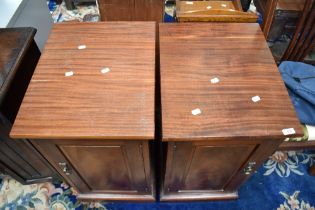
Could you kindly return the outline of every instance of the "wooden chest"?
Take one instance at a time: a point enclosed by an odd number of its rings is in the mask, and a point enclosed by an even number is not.
[[[70,184],[79,191],[78,199],[136,200],[154,200],[154,187],[152,179],[153,175],[150,164],[150,140],[154,140],[154,102],[155,68],[155,22],[103,22],[101,23],[72,23],[55,25],[46,44],[45,50],[39,62],[29,86],[10,135],[15,138],[30,138],[35,146]]]
[[[164,175],[161,190],[161,200],[199,200],[236,198],[238,188],[263,162],[278,146],[287,136],[303,135],[296,115],[275,63],[258,24],[254,23],[181,23],[179,24],[160,24],[159,28],[160,36],[160,65],[161,87],[162,127],[162,138],[165,150]]]
[[[242,7],[239,1],[186,1],[176,0],[176,17],[179,22],[256,22],[258,17],[252,13],[243,12]]]

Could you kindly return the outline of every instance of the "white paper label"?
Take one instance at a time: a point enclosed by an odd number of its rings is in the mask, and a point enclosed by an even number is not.
[[[219,78],[215,77],[216,78],[213,78],[209,81],[213,84],[218,83],[220,81]]]
[[[187,0],[186,4],[193,5],[195,3],[188,1]]]
[[[225,4],[221,4],[222,7],[227,7],[227,5]]]
[[[208,9],[209,9],[213,8],[210,6],[205,7]]]
[[[258,96],[254,96],[253,98],[252,96],[252,101],[255,102],[257,102],[261,100],[262,99]]]
[[[282,129],[283,136],[284,135],[290,135],[295,134],[295,132],[294,128],[289,128],[285,129]]]
[[[72,71],[67,71],[69,72],[65,72],[65,76],[67,77],[75,75],[74,74],[74,72]]]
[[[313,125],[305,125],[307,129],[309,137],[308,138],[309,141],[312,141],[310,140],[314,141],[315,139],[315,126]]]
[[[190,112],[194,115],[198,115],[201,114],[201,110],[198,108],[195,109]]]
[[[101,73],[105,74],[109,72],[110,70],[111,69],[107,67],[102,69],[101,68]]]
[[[80,45],[79,44],[78,49],[86,49],[86,45]]]

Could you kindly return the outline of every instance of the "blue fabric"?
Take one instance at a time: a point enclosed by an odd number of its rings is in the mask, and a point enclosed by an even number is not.
[[[279,67],[280,72],[285,83],[287,87],[292,102],[294,106],[300,121],[306,124],[315,125],[315,67],[304,63],[296,62],[286,61],[281,63]]]
[[[170,22],[168,23],[176,22],[175,17],[173,16],[171,16],[166,13],[164,13],[164,22]]]

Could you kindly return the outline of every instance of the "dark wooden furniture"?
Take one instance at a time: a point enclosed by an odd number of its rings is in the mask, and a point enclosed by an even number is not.
[[[282,37],[280,36],[284,34],[290,35],[294,33],[295,28],[299,18],[302,12],[305,0],[254,0],[254,3],[257,9],[263,16],[263,21],[262,28],[265,35],[266,39],[270,41],[274,41]]]
[[[99,9],[100,9],[101,20],[104,21],[154,21],[161,22],[163,21],[164,5],[164,0],[126,0],[122,1],[116,0],[98,0]]]
[[[286,137],[283,133],[282,129],[294,128],[295,132],[292,136],[303,136],[302,130],[282,80],[259,25],[254,23],[181,23],[177,24],[160,24],[160,65],[161,87],[162,125],[162,139],[166,148],[166,157],[165,176],[162,183],[161,196],[161,201],[174,200],[199,200],[236,198],[239,186],[273,153]],[[257,102],[252,101],[253,96],[259,96],[261,100]],[[201,109],[199,115],[196,109]]]
[[[179,22],[256,22],[258,18],[256,14],[251,13],[243,12],[241,4],[239,0],[231,0],[209,1],[184,1],[176,0],[176,17]]]
[[[32,75],[36,65],[40,56],[40,52],[34,40],[36,29],[32,28],[8,28],[6,29],[0,29],[0,100],[0,167],[4,173],[9,174],[17,180],[25,184],[35,182],[46,181],[52,178],[55,174],[46,161],[27,140],[22,138],[17,140],[10,139],[9,134],[12,124],[15,118]]]
[[[153,172],[151,168],[149,141],[154,139],[154,95],[155,73],[155,36],[156,24],[152,22],[100,22],[98,23],[72,23],[55,25],[46,44],[45,50],[40,59],[27,91],[11,133],[13,138],[31,138],[33,143],[69,184],[79,191],[78,199],[132,200],[154,201],[154,193]]]
[[[295,32],[291,41],[281,60],[302,61],[303,61],[306,56],[314,49],[315,45],[315,2],[312,0],[306,0],[304,6],[303,11],[300,18],[296,28]]]

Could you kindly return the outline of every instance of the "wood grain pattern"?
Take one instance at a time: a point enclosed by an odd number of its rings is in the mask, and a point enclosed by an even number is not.
[[[241,138],[250,140],[254,139],[285,139],[281,129],[288,128],[294,128],[296,132],[295,136],[302,136],[303,133],[278,70],[258,24],[244,23],[182,23],[180,24],[160,24],[160,60],[161,82],[162,119],[163,141],[186,141],[220,139],[230,139]],[[209,80],[215,77],[220,78],[220,83],[212,84]],[[191,111],[197,108],[201,109],[201,114],[194,116]],[[256,95],[260,96],[261,101],[254,103],[251,98]]]
[[[277,6],[277,10],[286,10],[297,11],[301,11],[303,10],[303,6],[306,0],[279,0]],[[267,0],[263,0],[261,1],[265,1]]]
[[[118,0],[98,0],[101,18],[102,21],[153,21],[162,22],[163,18],[164,4],[164,0],[126,0],[122,1]]]
[[[286,150],[284,151],[296,150],[313,149],[315,149],[315,141],[305,141],[295,142],[291,141],[291,142],[286,141],[282,143],[281,143],[278,149],[279,150]]]
[[[274,19],[275,11],[277,4],[278,0],[268,0],[266,4],[266,6],[264,16],[263,22],[261,27],[262,27],[263,32],[266,38],[266,40],[269,36],[269,35],[271,28],[272,23]]]
[[[243,12],[239,2],[237,1],[184,1],[176,0],[176,17],[179,22],[256,22],[258,18],[256,14]]]
[[[101,22],[99,23],[78,23],[56,24],[53,28],[29,86],[11,133],[13,138],[25,137],[36,139],[54,139],[58,138],[69,139],[145,139],[154,139],[154,96],[155,74],[155,30],[156,24],[152,22]],[[110,72],[102,75],[101,70],[106,67],[110,68]],[[75,75],[65,78],[65,72],[73,71]],[[86,45],[86,49],[79,50],[78,45]]]

